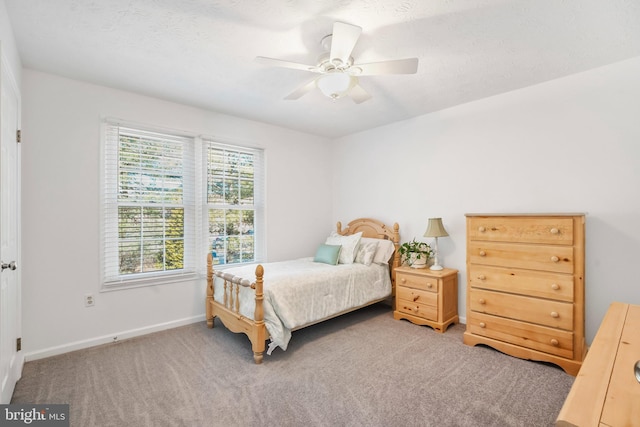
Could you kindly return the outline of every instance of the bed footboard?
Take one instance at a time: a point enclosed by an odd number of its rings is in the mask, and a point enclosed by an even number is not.
[[[267,334],[264,320],[263,295],[263,282],[264,270],[261,264],[257,266],[255,272],[255,282],[221,271],[214,271],[212,263],[212,257],[210,253],[207,258],[207,281],[206,314],[207,326],[213,329],[215,316],[220,319],[227,329],[235,333],[244,333],[251,340],[255,364],[261,364],[266,345]],[[252,288],[255,292],[255,310],[253,320],[240,314],[240,287]],[[215,277],[223,278],[224,294],[224,301],[217,301],[214,296]]]

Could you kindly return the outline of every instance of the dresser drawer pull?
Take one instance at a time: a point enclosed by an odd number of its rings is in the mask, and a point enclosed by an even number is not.
[[[558,284],[554,283],[551,286],[552,289],[555,290],[559,290],[560,288]]]
[[[481,304],[483,305],[487,302],[482,298],[481,298],[477,301]]]
[[[429,289],[433,288],[433,283],[429,283],[431,282],[427,283],[426,287],[427,285],[427,289],[428,287]]]
[[[559,261],[559,257],[555,256],[553,256],[550,258],[552,262],[557,263]]]
[[[557,347],[559,343],[558,340],[554,339],[551,339],[550,342],[552,346]]]
[[[482,257],[486,256],[486,252],[482,250],[479,252],[480,257],[481,256]]]
[[[405,277],[401,278],[401,282],[403,283],[406,283],[406,279],[404,278]]]
[[[556,312],[554,311],[550,313],[551,317],[556,318],[560,317],[558,316],[560,315]]]
[[[481,328],[485,328],[486,326],[487,325],[483,322],[480,322],[479,325]]]
[[[487,229],[483,226],[481,226],[478,228],[479,232],[485,232],[486,230]]]
[[[486,280],[486,276],[484,275],[479,275],[478,278],[480,280],[484,280],[482,281]]]
[[[559,234],[559,229],[557,228],[551,228],[550,231],[550,233],[556,235],[554,234]]]

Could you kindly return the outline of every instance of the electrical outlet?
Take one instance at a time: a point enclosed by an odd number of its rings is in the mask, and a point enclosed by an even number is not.
[[[85,302],[85,307],[93,307],[95,304],[95,298],[93,294],[85,294],[84,300]]]

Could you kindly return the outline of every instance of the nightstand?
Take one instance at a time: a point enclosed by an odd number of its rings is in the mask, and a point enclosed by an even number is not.
[[[442,270],[418,269],[407,267],[397,267],[395,271],[396,275],[396,295],[394,319],[406,319],[416,324],[429,326],[443,334],[449,325],[459,322],[457,310],[457,280],[458,270],[446,268]]]

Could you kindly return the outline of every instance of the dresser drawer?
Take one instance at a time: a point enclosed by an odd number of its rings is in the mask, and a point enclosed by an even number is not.
[[[404,273],[396,272],[396,282],[398,287],[402,286],[414,288],[423,290],[431,292],[438,292],[438,281],[436,278],[432,278]]]
[[[468,234],[470,240],[503,242],[535,243],[561,245],[573,245],[573,218],[535,217],[520,217],[516,218],[502,217],[471,217],[468,223]]]
[[[574,281],[573,276],[527,270],[503,268],[472,264],[469,266],[468,277],[470,286],[474,287],[529,296],[572,302],[574,297]]]
[[[481,313],[472,313],[467,320],[467,327],[470,332],[474,334],[498,340],[567,358],[573,358],[573,332],[561,330],[499,317]]]
[[[470,310],[517,320],[529,322],[540,325],[569,330],[573,330],[573,304],[569,303],[522,296],[477,289],[478,288],[469,288],[469,298]]]
[[[470,242],[467,249],[468,261],[472,264],[506,267],[520,268],[570,274],[574,273],[574,260],[573,247],[536,245],[518,244],[483,242]]]

